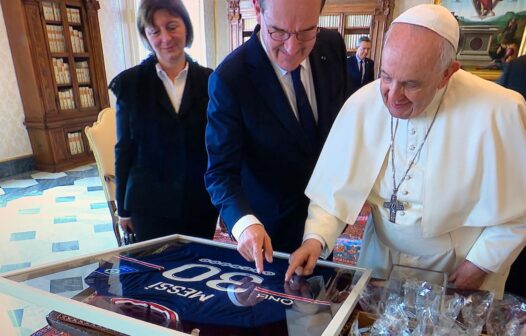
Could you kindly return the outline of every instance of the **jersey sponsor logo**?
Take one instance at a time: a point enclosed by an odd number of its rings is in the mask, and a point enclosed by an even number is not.
[[[323,300],[319,300],[288,294],[275,291],[265,288],[260,287],[256,287],[256,291],[258,292],[258,296],[260,296],[266,299],[281,302],[285,304],[291,304],[295,301],[299,301],[330,306],[331,302]]]
[[[134,268],[126,265],[119,265],[119,267],[117,268],[105,268],[102,273],[106,275],[120,275],[124,274],[137,272],[137,269]]]

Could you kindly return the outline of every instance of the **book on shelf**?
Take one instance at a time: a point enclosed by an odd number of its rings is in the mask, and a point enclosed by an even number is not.
[[[76,73],[77,77],[77,81],[82,84],[87,84],[91,82],[90,77],[88,63],[87,61],[78,61],[80,62],[75,62]]]
[[[62,58],[52,58],[52,62],[55,76],[56,83],[59,84],[70,84],[71,82],[70,74],[69,69],[69,65],[66,61],[65,63]]]
[[[85,51],[83,36],[82,32],[70,26],[69,25],[70,39],[72,47],[74,53],[84,53]]]
[[[70,87],[70,89],[59,90],[58,92],[60,108],[63,110],[68,109],[73,109],[75,108],[75,104],[73,96],[73,91]]]
[[[70,154],[73,155],[79,154],[84,152],[84,146],[81,133],[80,131],[76,131],[74,132],[68,132],[67,135],[68,141],[68,145],[70,150]]]
[[[69,23],[79,24],[81,23],[80,10],[81,9],[68,7],[66,8],[67,18],[67,19]]]
[[[319,17],[319,25],[320,27],[331,28],[338,28],[340,25],[340,16],[338,15],[323,15]]]
[[[47,24],[46,26],[46,30],[48,38],[49,46],[51,52],[57,53],[61,52],[65,52],[65,45],[64,36],[62,28],[62,26]]]
[[[60,6],[60,4],[54,2],[46,1],[47,2],[42,2],[42,6],[45,20],[54,21],[61,21]]]
[[[90,87],[80,87],[79,89],[81,105],[83,107],[91,107],[95,105],[94,100],[93,93],[93,89]]]
[[[372,22],[372,15],[368,14],[360,14],[356,15],[348,15],[346,18],[346,26],[347,28],[360,27],[370,27]]]

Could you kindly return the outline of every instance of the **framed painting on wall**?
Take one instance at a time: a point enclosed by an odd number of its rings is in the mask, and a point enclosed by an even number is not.
[[[526,35],[525,31],[526,21],[526,0],[434,0],[439,4],[448,8],[457,19],[460,26],[460,39],[457,57],[463,68],[487,79],[494,80],[499,77],[503,64],[509,62],[519,56],[526,53]]]

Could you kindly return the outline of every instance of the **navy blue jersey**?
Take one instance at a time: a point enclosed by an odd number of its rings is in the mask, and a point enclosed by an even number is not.
[[[98,295],[109,297],[115,304],[140,302],[153,303],[166,308],[165,315],[177,315],[182,325],[230,327],[248,329],[286,323],[286,310],[298,305],[312,305],[316,311],[330,311],[330,302],[314,298],[324,290],[334,271],[327,268],[317,267],[314,274],[307,279],[295,278],[301,283],[299,287],[284,283],[284,277],[288,264],[286,260],[275,258],[273,263],[265,265],[265,271],[259,275],[252,264],[246,261],[234,250],[194,243],[173,246],[160,253],[138,258],[131,256],[120,256],[104,264],[86,278],[86,283],[97,291]]]

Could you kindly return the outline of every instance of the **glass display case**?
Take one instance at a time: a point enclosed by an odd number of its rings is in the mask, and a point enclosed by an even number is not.
[[[277,335],[337,335],[347,321],[371,275],[370,270],[323,261],[319,261],[314,273],[307,277],[294,276],[288,283],[283,280],[290,255],[276,252],[272,264],[265,263],[265,270],[258,274],[253,264],[244,260],[232,245],[178,235],[174,235],[61,262],[5,273],[0,277],[0,292],[78,319],[118,332],[131,335],[183,335],[197,332],[200,336],[223,334],[251,335],[257,333]]]

